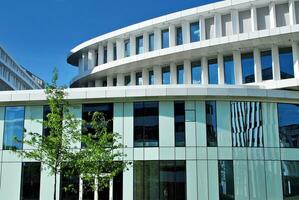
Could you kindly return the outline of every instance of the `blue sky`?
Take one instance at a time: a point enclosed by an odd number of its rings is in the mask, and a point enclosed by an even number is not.
[[[60,77],[59,84],[68,85],[71,79],[78,73],[76,68],[66,63],[66,57],[70,49],[78,44],[96,36],[136,23],[155,17],[181,10],[194,7],[204,4],[219,1],[217,0],[2,0],[0,10],[0,45],[6,49],[17,61],[20,64],[43,79],[48,83],[51,79],[51,75],[54,67],[58,68]]]

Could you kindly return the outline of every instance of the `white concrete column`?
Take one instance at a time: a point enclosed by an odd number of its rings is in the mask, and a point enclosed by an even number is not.
[[[155,50],[161,49],[161,30],[159,29],[155,29],[154,34],[155,45],[153,46],[155,46]]]
[[[276,15],[275,6],[275,2],[271,1],[269,5],[269,9],[270,21],[270,28],[275,28],[276,26]]]
[[[81,58],[79,58],[79,66],[78,64],[79,70],[79,74],[83,73],[84,72],[84,68],[83,57],[82,59],[83,55],[82,53]]]
[[[130,74],[131,79],[130,77],[131,81],[131,86],[135,86],[136,84],[136,72],[134,71],[133,70]]]
[[[218,72],[218,80],[219,84],[224,84],[224,63],[223,54],[220,54],[220,52],[217,56]]]
[[[95,81],[95,87],[102,87],[103,83],[103,81],[99,79],[98,79],[96,80]]]
[[[177,84],[177,68],[176,64],[172,62],[171,64],[170,62],[170,84]]]
[[[239,15],[238,10],[233,9],[231,12],[232,25],[233,33],[234,34],[239,34]]]
[[[108,41],[107,46],[107,62],[109,62],[113,61],[113,54],[114,52],[113,49],[114,51],[113,47],[113,43],[110,41]]]
[[[124,75],[122,74],[117,74],[117,86],[124,86]]]
[[[233,51],[234,66],[235,76],[235,81],[236,85],[242,84],[242,73],[241,58],[241,52],[239,51]]]
[[[272,68],[273,80],[279,80],[281,79],[280,75],[280,71],[279,54],[279,50],[277,45],[272,45],[272,50],[271,48],[272,56]]]
[[[130,56],[136,55],[136,39],[135,35],[130,35]]]
[[[295,1],[293,0],[289,0],[289,11],[290,21],[290,25],[295,25],[296,23],[296,16],[295,5]]]
[[[187,21],[183,21],[182,24],[182,28],[183,40],[183,44],[191,43],[190,42],[190,23]]]
[[[184,60],[184,80],[185,84],[191,84],[191,61],[189,60]]]
[[[205,30],[206,32],[205,27],[205,20],[204,16],[200,16],[199,20],[200,26],[200,40],[205,40],[206,38],[206,37]]]
[[[149,85],[149,72],[147,68],[143,68],[142,71],[142,79],[143,85]]]
[[[293,58],[294,68],[294,72],[295,78],[299,78],[299,48],[298,43],[294,42],[292,42],[292,46]]]
[[[95,62],[96,64],[95,60],[96,58],[95,54],[95,50],[94,49],[90,49],[88,52],[88,69],[91,69],[95,67]]]
[[[251,8],[251,19],[252,31],[257,31],[257,14],[256,7],[253,5]]]
[[[104,48],[102,44],[99,44],[98,49],[98,61],[99,65],[103,64],[104,62]]]
[[[169,46],[172,47],[176,45],[176,28],[174,24],[170,24],[169,29]]]
[[[208,62],[207,57],[203,57],[201,58],[202,72],[202,84],[204,85],[208,84]]]
[[[262,76],[261,61],[261,57],[260,50],[257,48],[255,48],[254,51],[254,68],[255,78],[255,82],[258,83],[262,82]]]
[[[162,68],[159,66],[155,66],[153,67],[154,75],[154,85],[161,85],[162,83]]]
[[[222,27],[221,20],[221,16],[218,12],[216,15],[215,13],[214,19],[215,27],[214,25],[215,29],[215,34],[216,38],[221,37],[222,35]]]
[[[111,76],[107,76],[107,87],[112,87],[113,85],[113,77]]]
[[[146,32],[143,33],[143,34],[144,52],[145,53],[149,51],[149,34]]]
[[[124,56],[124,40],[122,39],[117,39],[116,43],[117,53],[117,59],[122,59]]]

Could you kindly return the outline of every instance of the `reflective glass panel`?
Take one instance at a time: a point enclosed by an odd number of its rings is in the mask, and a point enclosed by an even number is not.
[[[185,145],[185,102],[177,101],[178,102],[174,102],[174,106],[175,128],[175,146],[178,147],[184,147]]]
[[[199,61],[197,62],[192,62],[191,65],[191,72],[192,84],[201,84],[202,70],[201,66],[201,62]]]
[[[125,57],[129,57],[130,55],[130,40],[125,40],[124,43],[124,55]]]
[[[217,120],[216,105],[216,101],[206,101],[205,106],[206,104],[206,123],[207,139],[207,143],[208,147],[216,147],[217,145]]]
[[[154,74],[152,70],[150,71],[149,72],[149,85],[153,85],[154,83]]]
[[[39,200],[40,188],[40,180],[41,168],[41,164],[38,162],[23,162],[22,165],[21,192],[21,198],[19,199],[26,200]]]
[[[233,56],[225,56],[224,59],[224,78],[225,84],[235,84],[235,80],[234,65]]]
[[[261,52],[261,62],[262,76],[262,80],[269,80],[273,79],[272,70],[272,54],[270,49],[269,51],[265,51]]]
[[[162,44],[161,43],[162,50],[164,48],[168,48],[169,46],[169,31],[167,28],[166,30],[162,30],[161,35],[162,33],[162,42],[161,40]]]
[[[184,84],[184,66],[183,65],[179,65],[178,67],[177,65],[177,84]]]
[[[199,22],[193,22],[195,23],[191,23],[190,26],[190,41],[192,42],[196,42],[200,40],[199,26]]]
[[[233,165],[233,161],[231,160],[219,160],[218,163],[219,184],[219,199],[222,200],[234,200],[234,180]]]
[[[283,194],[284,200],[294,200],[299,199],[299,189],[298,191],[299,185],[299,161],[282,161],[281,166],[282,164],[282,176]]]
[[[107,47],[104,47],[104,63],[107,63]]]
[[[254,62],[253,53],[246,53],[241,55],[242,74],[242,79],[243,83],[251,83],[255,81],[254,72]]]
[[[124,78],[125,84],[124,82],[125,86],[127,86],[131,85],[131,76],[129,75],[125,76]]]
[[[292,48],[280,48],[279,51],[279,57],[280,69],[280,73],[281,79],[283,79],[294,78],[293,57]]]
[[[143,36],[140,36],[136,38],[136,53],[137,55],[141,53],[143,53],[144,49],[142,48],[144,48],[143,41]]]
[[[170,84],[170,68],[169,67],[166,67],[162,68],[162,83],[163,85],[168,84]]]
[[[154,43],[155,45],[154,38],[154,33],[150,33],[152,34],[149,34],[149,51],[153,51],[155,47]]]
[[[176,45],[182,45],[183,43],[183,38],[182,27],[177,27],[176,30]]]
[[[208,60],[208,66],[209,84],[218,84],[218,66],[217,59],[211,59],[213,60]]]
[[[113,45],[113,60],[116,60],[117,58],[117,47],[115,42]]]

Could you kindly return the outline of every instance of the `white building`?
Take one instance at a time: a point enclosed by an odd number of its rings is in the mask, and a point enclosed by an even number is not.
[[[267,200],[299,199],[299,45],[299,1],[270,0],[227,0],[182,11],[146,21],[94,38],[75,47],[68,57],[68,63],[78,67],[79,74],[71,81],[71,88],[67,90],[68,98],[72,105],[72,111],[78,119],[86,119],[86,113],[92,111],[100,111],[113,120],[113,131],[120,133],[125,146],[123,150],[126,155],[123,159],[133,161],[133,166],[115,179],[108,190],[99,194],[100,199],[149,200],[181,199],[196,200],[206,199]],[[28,132],[43,132],[43,126],[32,119],[42,119],[47,111],[46,99],[43,91],[39,90],[14,92],[2,92],[0,96],[0,144],[1,154],[0,199],[32,199],[51,200],[53,193],[53,177],[48,177],[46,171],[38,172],[42,164],[19,159],[8,150],[11,146],[25,149],[29,147],[13,143],[13,136],[24,137],[23,128],[13,128],[24,126]],[[60,175],[58,189],[72,181],[76,187],[75,192],[65,192],[61,189],[58,195],[59,199],[93,199],[96,194],[84,190],[83,183],[78,176],[70,178]]]

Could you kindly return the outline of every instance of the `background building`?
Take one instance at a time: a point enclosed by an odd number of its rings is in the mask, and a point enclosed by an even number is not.
[[[100,111],[113,120],[113,131],[120,133],[122,137],[121,142],[126,146],[123,150],[127,155],[124,159],[134,162],[130,169],[117,177],[110,188],[99,195],[104,199],[144,200],[185,199],[191,200],[202,199],[270,200],[295,199],[299,196],[299,63],[299,1],[277,1],[255,0],[230,1],[228,0],[171,14],[136,24],[98,37],[81,44],[73,49],[68,57],[68,63],[78,67],[79,74],[71,81],[71,88],[67,90],[68,98],[72,104],[72,111],[78,119],[85,119],[86,112]],[[28,131],[43,133],[43,127],[33,119],[42,119],[47,110],[45,94],[40,91],[9,92],[0,96],[0,140],[1,157],[0,180],[0,198],[15,200],[22,198],[47,200],[52,198],[54,177],[47,177],[45,171],[39,173],[40,163],[32,162],[18,158],[6,149],[10,146],[26,149],[30,147],[13,144],[13,134],[20,138],[24,137],[23,126]],[[77,188],[74,193],[66,193],[62,189],[58,195],[61,199],[93,199],[94,194],[83,190],[83,184],[79,177],[68,178],[61,174],[59,188],[72,181]]]

